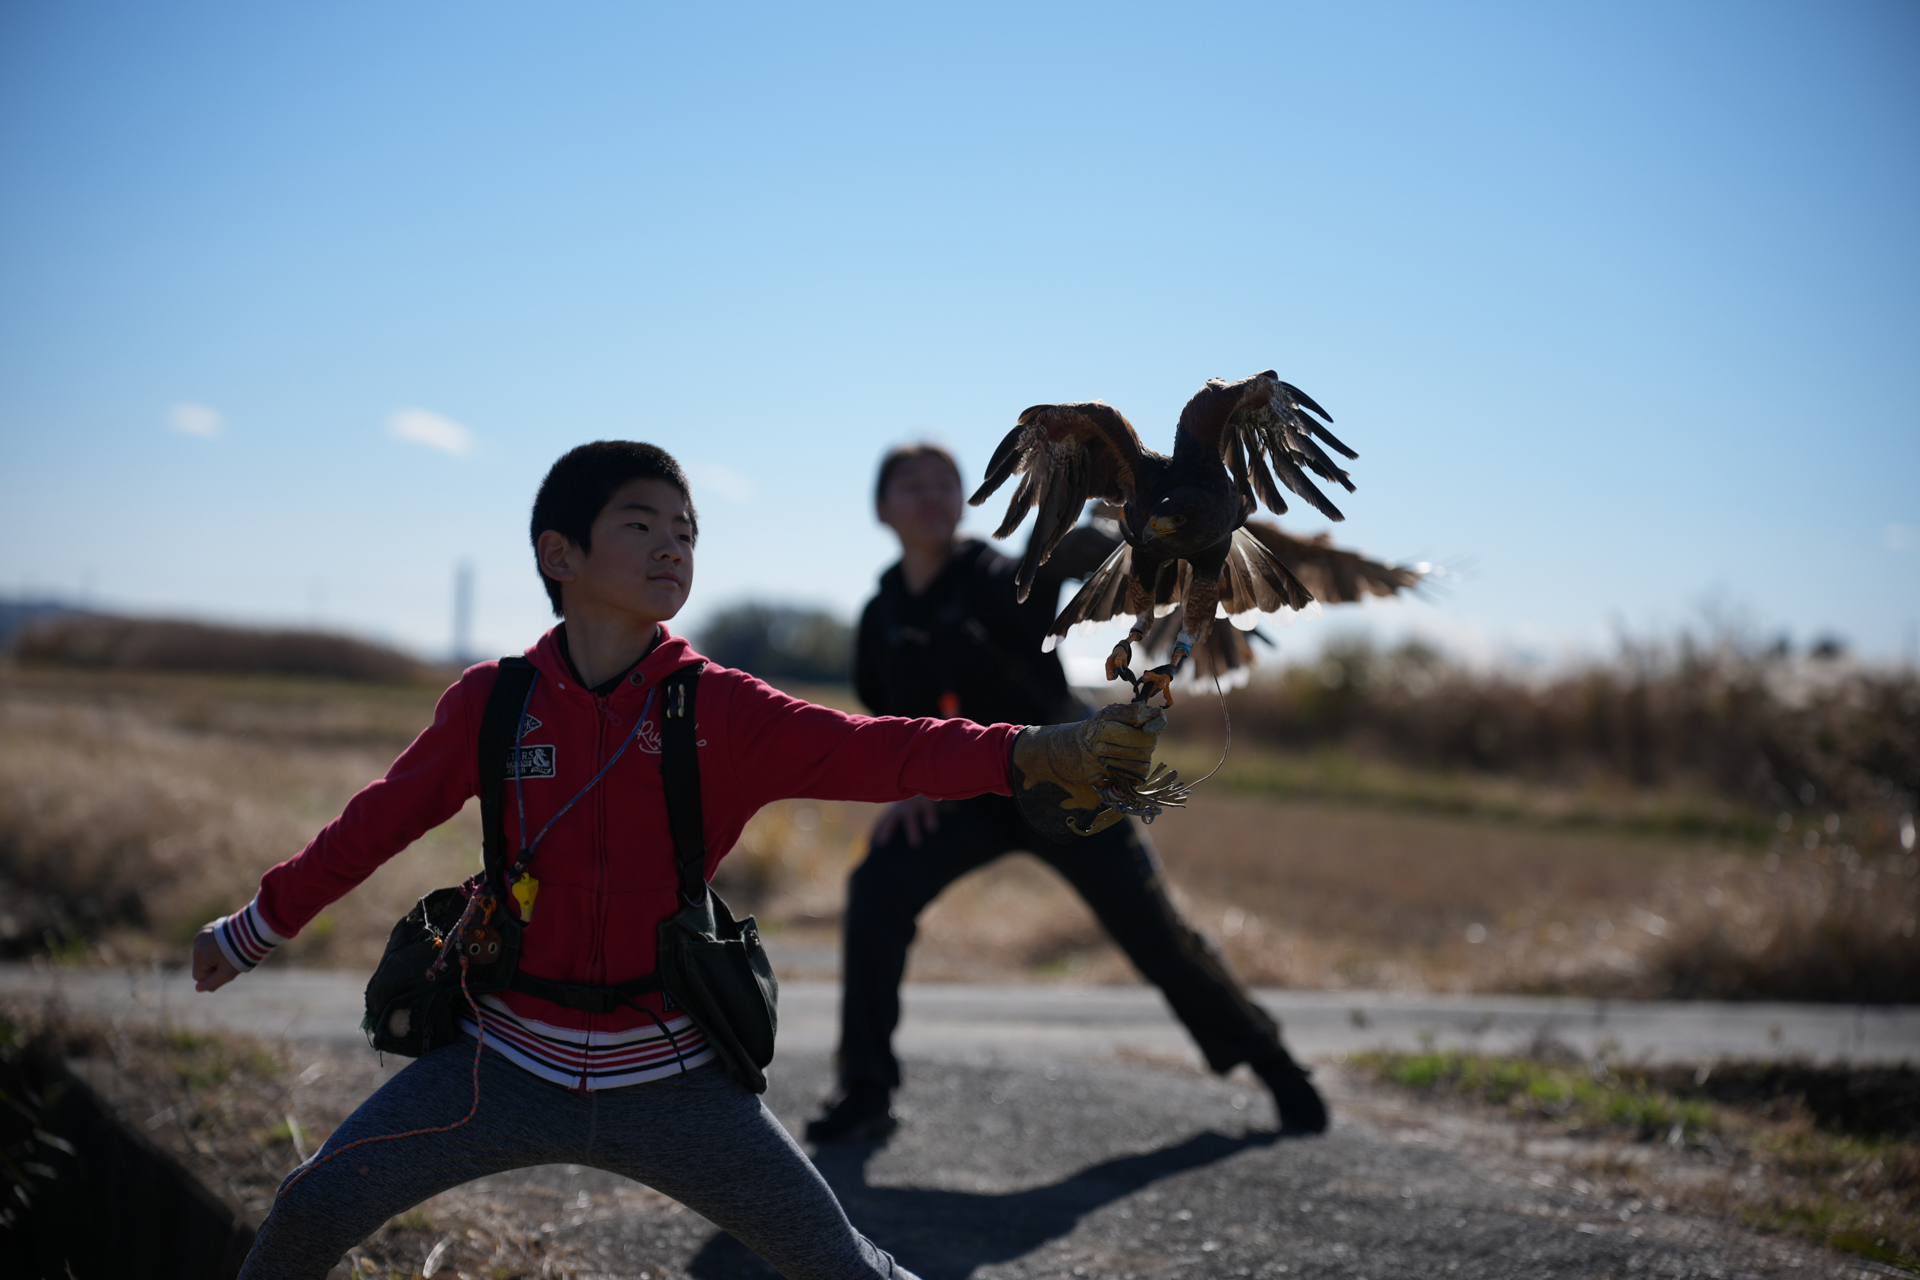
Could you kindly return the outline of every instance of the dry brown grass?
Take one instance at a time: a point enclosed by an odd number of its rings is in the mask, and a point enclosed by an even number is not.
[[[1920,996],[1920,946],[1913,937],[1920,906],[1920,861],[1890,854],[1871,864],[1848,845],[1755,852],[1708,842],[1229,796],[1211,796],[1201,809],[1166,816],[1153,829],[1174,882],[1188,895],[1191,913],[1219,939],[1236,965],[1254,981],[1297,986],[1381,986],[1417,989],[1505,990],[1675,997],[1910,1000]]]
[[[1769,845],[1675,833],[1670,823],[1593,820],[1562,791],[1502,780],[1504,802],[1449,812],[1436,806],[1286,797],[1261,786],[1235,792],[1226,774],[1151,828],[1177,898],[1256,984],[1702,996],[1885,999],[1920,998],[1920,946],[1913,937],[1920,864],[1901,854],[1860,852],[1845,822],[1807,844],[1804,822]],[[262,869],[296,851],[429,720],[435,690],[294,680],[43,671],[0,670],[0,871],[6,902],[0,928],[16,954],[47,945],[100,959],[183,958],[185,942],[204,919],[246,901]],[[957,883],[925,914],[910,973],[917,978],[1135,980],[1076,896],[1038,861],[1018,855]],[[792,800],[760,813],[722,869],[721,892],[789,941],[836,947],[846,874],[861,856],[877,805]],[[394,920],[426,889],[453,882],[477,865],[478,825],[471,807],[375,874],[286,949],[293,962],[370,969]],[[1236,748],[1236,766],[1257,777],[1268,758]]]
[[[335,686],[285,680],[13,672],[0,677],[0,871],[7,906],[0,913],[0,947],[14,953],[87,942],[106,960],[180,956],[199,923],[247,902],[262,870],[298,851],[360,787],[380,773],[430,715],[435,694],[425,689]],[[290,950],[300,959],[355,965],[376,961],[390,924],[425,890],[457,879],[476,859],[477,819],[466,812],[384,868],[357,892],[315,922]]]

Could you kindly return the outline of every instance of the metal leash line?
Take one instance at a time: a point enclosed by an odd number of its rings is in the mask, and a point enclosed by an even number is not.
[[[1218,674],[1216,671],[1212,676],[1223,720],[1224,738],[1222,753],[1220,759],[1210,772],[1188,786],[1189,792],[1214,776],[1224,765],[1229,753],[1231,744],[1231,727],[1230,716],[1224,702],[1224,691],[1220,683]]]

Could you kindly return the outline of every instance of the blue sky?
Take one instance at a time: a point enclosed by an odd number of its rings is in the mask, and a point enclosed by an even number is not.
[[[1339,538],[1393,559],[1443,561],[1461,573],[1422,604],[1347,613],[1489,653],[1604,649],[1616,628],[1662,632],[1718,610],[1803,641],[1832,631],[1873,657],[1909,654],[1920,622],[1920,234],[1920,10],[1908,3],[1771,4],[853,7],[85,4],[0,5],[0,591],[84,595],[113,607],[264,621],[317,621],[443,652],[455,564],[474,564],[481,651],[521,648],[547,623],[523,528],[533,488],[553,456],[593,437],[649,438],[690,464],[705,525],[690,620],[747,595],[857,608],[893,548],[869,514],[871,465],[888,442],[929,435],[955,446],[972,480],[1017,411],[1037,401],[1106,398],[1164,449],[1179,407],[1204,379],[1274,368],[1318,398],[1361,454]]]

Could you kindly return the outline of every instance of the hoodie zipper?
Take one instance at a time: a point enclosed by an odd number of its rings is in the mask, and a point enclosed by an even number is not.
[[[606,789],[602,786],[594,798],[594,853],[596,868],[595,920],[588,982],[598,985],[604,984],[606,933],[608,925],[608,874],[605,845],[606,833]],[[596,771],[604,765],[607,746],[608,700],[604,695],[592,694],[596,715]],[[598,1028],[598,1015],[587,1014],[589,1044]],[[584,1054],[580,1087],[585,1090],[587,1083]]]

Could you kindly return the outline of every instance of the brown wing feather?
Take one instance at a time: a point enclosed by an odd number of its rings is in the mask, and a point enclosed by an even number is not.
[[[1418,587],[1424,577],[1418,570],[1385,564],[1335,546],[1325,534],[1310,539],[1294,538],[1269,521],[1249,521],[1242,532],[1256,539],[1312,592],[1313,596],[1326,604],[1354,602],[1368,595],[1387,596]]]
[[[1259,541],[1248,536],[1244,529],[1237,532],[1219,577],[1219,602],[1230,617],[1256,611],[1270,613],[1285,609],[1304,609],[1314,598],[1306,586]]]
[[[1067,635],[1075,625],[1105,622],[1121,612],[1131,574],[1132,547],[1123,541],[1088,578],[1079,590],[1060,611],[1050,629],[1050,637],[1045,647],[1050,649],[1053,640]]]
[[[1232,404],[1212,437],[1241,492],[1253,492],[1276,515],[1288,510],[1274,478],[1329,518],[1337,521],[1345,518],[1305,473],[1309,472],[1354,491],[1348,472],[1337,466],[1315,439],[1315,435],[1351,460],[1358,455],[1330,432],[1331,418],[1313,399],[1269,370],[1235,383],[1209,383],[1219,403],[1231,396]],[[1196,415],[1196,428],[1219,416],[1217,403],[1211,415]],[[1200,404],[1200,395],[1188,407]]]
[[[1088,499],[1103,499],[1124,504],[1133,498],[1141,453],[1140,441],[1127,419],[1110,405],[1098,401],[1029,407],[996,449],[982,484],[968,501],[978,507],[1017,471],[1022,477],[995,538],[1011,534],[1031,508],[1037,510],[1036,523],[1016,578],[1019,598],[1024,601],[1039,565],[1046,561],[1060,540],[1075,526]]]

